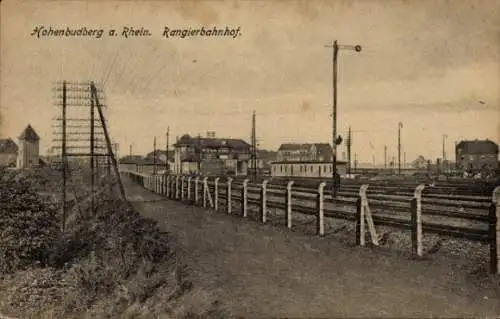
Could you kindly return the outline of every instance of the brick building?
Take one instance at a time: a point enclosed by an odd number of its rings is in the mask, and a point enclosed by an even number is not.
[[[0,139],[0,166],[9,167],[15,167],[16,165],[18,153],[18,146],[11,138],[7,138],[5,139]]]
[[[206,137],[192,137],[187,134],[183,135],[174,145],[174,165],[173,172],[176,174],[199,173],[210,175],[247,175],[248,161],[250,157],[250,153],[251,145],[241,139],[221,138],[216,138],[212,132]]]
[[[469,171],[490,170],[498,169],[498,160],[499,148],[497,144],[489,140],[476,140],[462,141],[457,144],[455,150],[457,168],[463,170]]]

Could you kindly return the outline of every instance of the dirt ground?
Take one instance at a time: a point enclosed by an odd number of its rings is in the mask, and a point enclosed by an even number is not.
[[[165,199],[125,180],[125,185],[129,199],[140,212],[159,221],[161,227],[177,236],[182,244],[187,262],[194,276],[193,283],[213,292],[226,310],[236,316],[253,317],[455,317],[496,318],[500,313],[500,292],[498,279],[488,275],[482,264],[473,272],[462,266],[464,261],[459,258],[434,256],[423,260],[412,260],[404,253],[386,249],[353,247],[332,238],[322,238],[244,219],[238,216],[196,208]]]

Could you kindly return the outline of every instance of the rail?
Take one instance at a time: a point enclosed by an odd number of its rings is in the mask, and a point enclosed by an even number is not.
[[[259,221],[266,224],[268,209],[273,208],[283,211],[287,227],[292,228],[294,214],[316,215],[316,233],[320,236],[325,236],[325,218],[332,218],[354,221],[356,226],[356,243],[364,247],[367,227],[372,245],[378,245],[379,236],[376,231],[376,226],[387,226],[411,231],[412,245],[412,254],[418,257],[423,257],[422,241],[423,233],[427,233],[482,242],[490,245],[491,272],[500,273],[500,241],[496,241],[500,236],[500,217],[500,185],[495,188],[488,204],[481,200],[476,200],[467,196],[461,197],[450,196],[432,197],[432,191],[426,190],[427,186],[423,184],[417,185],[411,195],[384,194],[377,189],[373,192],[371,185],[365,184],[360,185],[357,191],[349,190],[340,191],[335,199],[330,195],[325,182],[319,182],[315,188],[305,187],[293,181],[274,183],[268,180],[263,180],[258,183],[252,183],[247,179],[241,180],[223,177],[210,178],[168,175],[151,175],[128,171],[121,172],[145,188],[174,200],[232,214],[237,207],[242,217],[246,219],[250,208],[257,208]]]

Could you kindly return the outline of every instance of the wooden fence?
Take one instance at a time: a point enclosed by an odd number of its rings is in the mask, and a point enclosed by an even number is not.
[[[368,238],[373,245],[379,245],[379,238],[375,225],[394,227],[411,231],[411,253],[417,257],[423,257],[423,248],[422,241],[424,232],[482,242],[490,245],[490,266],[491,272],[500,274],[500,230],[500,186],[495,188],[489,202],[485,202],[484,198],[476,196],[453,196],[447,197],[442,194],[422,194],[426,187],[424,184],[418,185],[411,196],[382,194],[378,188],[368,195],[370,185],[366,184],[360,186],[356,193],[348,190],[339,193],[338,197],[334,198],[325,190],[326,182],[319,182],[315,188],[294,186],[294,181],[272,185],[267,179],[257,183],[252,183],[247,179],[236,181],[229,177],[218,177],[212,178],[169,175],[165,176],[159,175],[154,176],[130,171],[121,172],[143,187],[168,198],[186,203],[216,210],[223,210],[229,214],[233,213],[234,207],[238,205],[242,217],[247,217],[250,205],[258,207],[258,219],[265,224],[269,207],[285,211],[286,227],[293,228],[293,213],[312,215],[316,216],[316,233],[320,236],[325,236],[325,217],[335,218],[354,221],[356,226],[356,245],[365,246]],[[467,227],[449,224],[452,219],[466,221]],[[438,218],[439,222],[431,221]]]

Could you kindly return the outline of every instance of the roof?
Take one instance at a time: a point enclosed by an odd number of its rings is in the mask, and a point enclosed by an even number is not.
[[[36,141],[40,139],[38,135],[34,130],[30,124],[28,124],[28,125],[18,138],[21,139],[31,141]]]
[[[127,164],[134,164],[142,162],[142,156],[138,155],[128,155],[121,158],[120,159],[120,163]]]
[[[165,156],[167,152],[164,150],[157,149],[156,151],[152,151],[145,155],[147,156],[144,157],[149,158],[153,158],[156,152],[156,156]],[[168,154],[169,152],[168,158],[172,160],[174,159],[174,150],[169,150]]]
[[[307,160],[305,161],[274,161],[270,163],[273,164],[326,164],[332,164],[332,162],[330,161],[311,161]],[[337,165],[343,165],[348,163],[345,161],[336,161]]]
[[[185,133],[173,146],[192,146],[199,147],[200,144],[204,148],[211,148],[213,149],[226,148],[234,150],[239,150],[246,151],[250,149],[251,145],[243,140],[242,139],[220,138],[216,138],[196,137],[194,138]]]
[[[18,150],[19,149],[17,145],[11,138],[6,138],[8,139],[0,139],[0,153],[7,154],[17,154]]]
[[[257,150],[257,157],[258,159],[269,160],[273,160],[276,158],[277,154],[277,152],[276,151],[262,150]]]
[[[289,151],[304,150],[308,151],[314,145],[316,149],[316,153],[325,156],[331,156],[332,154],[332,148],[330,144],[326,143],[305,143],[301,144],[297,143],[286,143],[281,145],[279,148],[279,151]]]
[[[308,150],[311,146],[313,144],[307,144],[289,143],[283,143],[285,144],[281,144],[278,150],[279,151],[287,151],[304,150]]]
[[[317,152],[317,154],[320,154],[324,156],[332,156],[333,154],[332,146],[330,144],[326,143],[316,143],[313,145],[315,145]]]
[[[499,148],[497,144],[492,141],[488,140],[474,140],[472,141],[462,141],[456,145],[456,149],[458,153],[465,154],[499,154]]]

